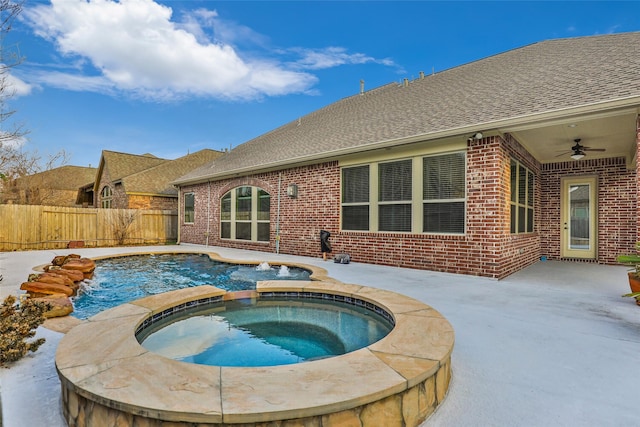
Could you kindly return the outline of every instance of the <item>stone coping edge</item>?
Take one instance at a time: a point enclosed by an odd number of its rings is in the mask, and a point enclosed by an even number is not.
[[[150,316],[183,303],[211,297],[236,298],[233,294],[208,285],[173,291],[140,299],[102,312],[70,330],[57,346],[56,367],[62,384],[65,413],[72,412],[73,402],[68,402],[69,396],[79,396],[108,408],[137,416],[173,422],[210,423],[254,423],[321,416],[364,406],[401,393],[435,376],[442,367],[449,364],[454,342],[454,331],[448,321],[433,308],[414,299],[389,291],[357,285],[343,284],[334,280],[288,281],[258,281],[256,292],[238,292],[240,298],[252,297],[259,298],[261,293],[288,292],[314,292],[342,295],[369,301],[388,311],[395,320],[395,327],[385,338],[365,348],[337,357],[291,365],[250,368],[203,366],[171,360],[147,351],[135,340],[135,330]]]

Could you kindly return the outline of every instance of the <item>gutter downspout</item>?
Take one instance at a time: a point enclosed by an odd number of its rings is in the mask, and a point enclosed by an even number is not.
[[[207,220],[206,235],[206,239],[205,246],[209,246],[210,227],[210,223],[211,211],[210,212],[211,204],[211,181],[208,181],[208,193],[207,214]]]
[[[180,186],[178,188],[178,202],[177,223],[177,240],[176,244],[180,245],[181,241],[181,228],[180,223],[181,223],[180,219],[181,203],[182,190]]]
[[[280,240],[280,210],[281,194],[281,190],[282,174],[283,173],[279,172],[278,179],[278,187],[277,206],[276,229],[276,238],[275,244],[276,250],[276,254],[279,254]]]

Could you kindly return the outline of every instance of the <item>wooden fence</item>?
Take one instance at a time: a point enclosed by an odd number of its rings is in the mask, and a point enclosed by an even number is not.
[[[143,210],[78,208],[26,205],[0,205],[0,251],[66,248],[70,241],[81,242],[86,247],[94,247],[124,245],[176,243],[177,237],[177,212],[170,210]]]

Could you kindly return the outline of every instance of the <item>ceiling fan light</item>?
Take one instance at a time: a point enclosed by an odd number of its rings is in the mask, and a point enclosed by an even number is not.
[[[575,160],[579,160],[585,157],[585,154],[581,151],[575,151],[571,156],[572,159]]]

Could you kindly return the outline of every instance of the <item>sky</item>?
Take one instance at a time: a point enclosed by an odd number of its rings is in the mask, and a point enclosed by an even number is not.
[[[3,42],[3,53],[18,52],[23,61],[10,69],[7,80],[15,94],[1,107],[14,113],[3,126],[20,125],[30,133],[16,145],[45,159],[64,149],[69,165],[98,167],[102,150],[139,154],[150,153],[162,158],[174,159],[205,148],[223,150],[231,148],[339,100],[359,93],[362,79],[365,90],[418,77],[420,72],[435,73],[523,46],[550,39],[640,31],[640,1],[493,1],[364,1],[64,0],[28,0]]]

